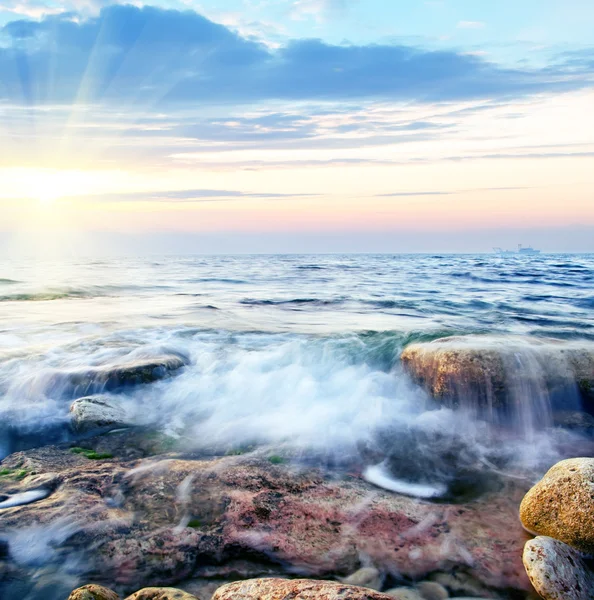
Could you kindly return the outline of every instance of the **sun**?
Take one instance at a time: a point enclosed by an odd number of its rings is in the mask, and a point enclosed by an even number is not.
[[[35,199],[42,205],[47,206],[52,204],[60,198],[60,195],[49,190],[45,191],[42,191],[36,194]]]

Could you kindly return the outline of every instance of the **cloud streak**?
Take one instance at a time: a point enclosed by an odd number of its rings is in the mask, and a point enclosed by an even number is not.
[[[206,202],[229,201],[240,199],[281,199],[316,196],[313,194],[291,194],[271,192],[246,192],[235,190],[203,189],[184,189],[182,190],[167,190],[127,193],[87,195],[83,198],[88,200],[127,202],[152,202],[175,203],[197,203]]]

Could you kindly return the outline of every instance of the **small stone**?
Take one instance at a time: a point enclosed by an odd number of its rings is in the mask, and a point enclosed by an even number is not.
[[[424,600],[424,597],[420,593],[415,590],[411,588],[403,587],[393,588],[385,592],[385,594],[396,600]]]
[[[470,575],[463,572],[459,571],[450,573],[442,572],[433,574],[430,579],[446,588],[448,591],[456,596],[461,595],[465,597],[482,597],[487,593],[487,589],[478,581]]]
[[[575,458],[562,461],[554,465],[545,475],[525,496],[520,507],[520,516],[523,526],[531,533],[535,535],[549,536],[559,540],[585,553],[594,553],[594,458]]]
[[[449,597],[449,593],[445,587],[438,583],[429,581],[418,583],[417,588],[418,591],[425,600],[445,600]]]
[[[594,573],[588,568],[579,552],[562,542],[549,537],[541,536],[527,542],[523,554],[523,560],[526,571],[536,591],[546,600],[591,600],[594,589]]]
[[[383,578],[379,570],[372,567],[365,567],[358,570],[346,578],[342,579],[343,583],[356,586],[364,587],[378,591],[381,589]]]
[[[197,597],[181,590],[176,588],[160,587],[150,587],[139,590],[125,599],[127,600],[199,600]]]
[[[67,600],[119,600],[119,595],[109,589],[99,585],[94,584],[90,584],[77,588],[72,592]]]

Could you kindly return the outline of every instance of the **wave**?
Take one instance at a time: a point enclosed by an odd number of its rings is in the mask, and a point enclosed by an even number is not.
[[[327,268],[319,265],[312,264],[310,265],[300,265],[296,266],[297,271],[298,270],[304,270],[308,271],[313,270],[324,270]]]
[[[21,283],[20,281],[7,278],[0,278],[0,285],[11,285]]]
[[[208,277],[203,278],[199,278],[187,280],[188,283],[220,283],[241,285],[250,283],[248,281],[240,279],[224,278]]]
[[[0,302],[23,302],[50,301],[66,299],[81,299],[112,296],[118,296],[125,292],[132,292],[146,288],[142,286],[128,285],[127,286],[109,285],[104,286],[90,286],[83,288],[50,288],[45,290],[29,292],[24,292],[0,295]]]
[[[346,300],[346,298],[327,299],[309,298],[281,299],[258,299],[246,298],[240,301],[240,304],[251,306],[272,306],[295,305],[310,305],[321,306],[342,305]]]
[[[46,301],[50,301],[71,298],[83,298],[92,297],[92,295],[82,290],[71,290],[69,291],[59,291],[49,292],[51,291],[32,293],[21,293],[6,295],[0,295],[0,302],[23,302]]]

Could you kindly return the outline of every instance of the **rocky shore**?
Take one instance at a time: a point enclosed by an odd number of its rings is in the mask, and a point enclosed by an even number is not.
[[[378,459],[368,447],[338,466],[312,461],[307,453],[263,445],[246,448],[197,450],[184,439],[170,437],[155,428],[139,427],[118,401],[118,389],[147,384],[183,371],[186,361],[183,357],[169,356],[126,365],[99,367],[53,376],[52,383],[72,400],[66,441],[13,452],[0,463],[0,595],[4,598],[66,598],[74,587],[69,600],[160,600],[297,599],[444,600],[448,598],[534,599],[535,590],[546,600],[592,598],[593,580],[588,557],[594,550],[594,459],[582,458],[560,461],[537,485],[529,472],[506,472],[489,463],[488,482],[470,496],[444,496],[433,501],[389,491],[369,477],[369,463]],[[508,345],[494,341],[453,338],[409,346],[402,355],[402,366],[437,400],[464,409],[472,397],[472,406],[483,419],[503,408],[506,415],[510,397],[517,411],[517,370],[510,380]],[[591,448],[587,409],[594,375],[594,356],[590,347],[530,342],[529,356],[539,355],[552,374],[539,380],[549,393],[551,415],[572,412],[561,424],[585,448]],[[437,471],[466,455],[462,480],[476,479],[479,460],[463,444],[446,448],[452,455],[437,463]],[[385,464],[398,471],[401,455],[385,457]],[[571,377],[576,395],[564,402]],[[489,421],[502,427],[505,421],[497,416]],[[540,426],[559,426],[552,418]],[[529,376],[521,385],[533,385]]]

